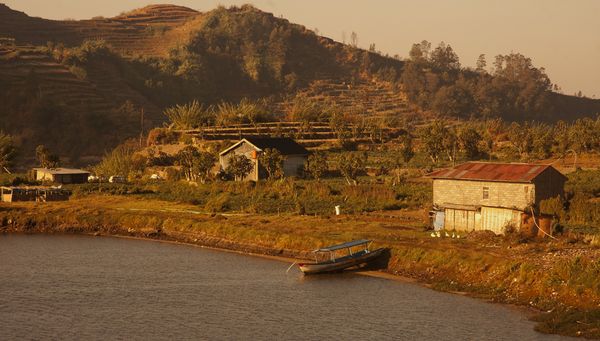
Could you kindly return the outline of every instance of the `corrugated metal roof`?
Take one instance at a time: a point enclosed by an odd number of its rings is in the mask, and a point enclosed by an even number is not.
[[[90,172],[83,170],[79,169],[63,168],[34,168],[35,171],[51,174],[90,174]]]
[[[435,179],[475,180],[486,181],[511,182],[531,182],[539,175],[547,169],[552,167],[551,165],[510,163],[468,162],[449,169],[445,169],[433,172],[426,176]]]

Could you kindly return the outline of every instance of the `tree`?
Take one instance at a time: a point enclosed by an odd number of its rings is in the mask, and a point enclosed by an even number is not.
[[[482,135],[482,139],[485,150],[488,155],[489,159],[491,160],[495,147],[496,140],[497,136],[501,133],[504,128],[504,124],[501,118],[497,118],[492,120],[487,120],[485,123],[485,127],[484,131]]]
[[[421,43],[417,43],[413,44],[409,53],[411,61],[416,62],[422,64],[426,63],[429,59],[429,56],[431,48],[431,43],[424,39]]]
[[[37,159],[41,167],[46,168],[55,168],[60,167],[60,161],[59,156],[55,154],[50,152],[50,150],[43,145],[37,146],[35,151]]]
[[[334,109],[331,113],[329,117],[329,125],[331,130],[335,133],[338,140],[339,144],[343,146],[349,136],[349,132],[347,128],[347,121],[342,113]]]
[[[185,176],[188,181],[197,181],[198,179],[204,184],[209,177],[210,171],[215,164],[216,158],[211,153],[199,151],[198,149],[192,146],[187,146],[176,154],[176,163],[183,168],[182,169]]]
[[[251,172],[254,167],[254,163],[248,158],[244,155],[239,155],[235,154],[230,157],[228,166],[227,171],[233,175],[236,181],[241,181]]]
[[[328,169],[327,163],[327,159],[325,154],[320,152],[316,152],[308,156],[307,162],[305,166],[305,170],[315,179],[319,180]]]
[[[421,145],[424,151],[429,157],[434,165],[438,163],[440,156],[444,150],[444,146],[443,141],[444,137],[447,133],[447,129],[445,126],[444,122],[440,120],[437,120],[419,130],[419,135],[422,142]]]
[[[340,156],[338,162],[338,168],[340,172],[344,177],[349,185],[358,185],[358,175],[364,171],[367,160],[367,153],[345,153]]]
[[[392,126],[384,119],[371,119],[367,121],[366,120],[365,129],[369,136],[372,143],[379,143],[383,145],[386,141],[388,136],[386,127]]]
[[[512,115],[514,119],[523,119],[517,115],[527,114],[531,117],[541,116],[538,118],[543,118],[549,108],[549,92],[552,88],[552,84],[549,78],[545,73],[544,68],[537,68],[533,66],[531,59],[517,53],[512,53],[508,55],[497,55],[494,64],[494,79],[492,83],[495,92],[505,97],[497,99],[505,102],[507,106],[504,110],[506,115]]]
[[[127,177],[135,172],[143,170],[144,164],[139,159],[134,157],[134,155],[139,148],[139,144],[132,140],[130,140],[114,148],[111,152],[106,154],[100,163],[94,167],[96,174],[106,176],[123,176]]]
[[[421,147],[425,153],[429,156],[433,164],[437,164],[443,154],[446,154],[449,161],[455,161],[456,150],[458,146],[458,141],[456,133],[454,129],[446,126],[445,122],[441,120],[436,120],[419,130],[419,136],[422,142]]]
[[[441,87],[437,92],[433,100],[433,109],[441,115],[455,117],[469,117],[474,109],[474,101],[468,88],[459,82],[458,82],[453,85],[445,86]]]
[[[271,180],[283,177],[284,173],[283,169],[284,157],[277,149],[270,148],[266,148],[261,154],[259,158],[260,165],[266,170],[269,180]]]
[[[171,126],[177,129],[193,129],[213,124],[215,119],[214,110],[210,107],[206,108],[196,100],[187,104],[174,106],[166,109],[164,113],[168,118],[171,123]]]
[[[600,130],[596,129],[597,121],[595,121],[590,118],[581,118],[583,119],[578,119],[573,123],[569,132],[569,138],[571,142],[572,148],[577,152],[587,151],[591,151],[597,146],[600,139]]]
[[[358,44],[358,34],[356,32],[352,31],[350,37],[351,45],[356,48]]]
[[[476,72],[481,73],[485,73],[486,71],[487,62],[485,56],[485,54],[480,54],[477,60],[476,65]]]
[[[430,61],[432,67],[438,71],[443,72],[456,71],[460,70],[460,64],[458,55],[454,51],[450,45],[443,42],[439,42],[441,43],[431,52]]]
[[[480,152],[479,148],[479,144],[482,138],[478,131],[471,125],[467,125],[461,129],[458,136],[461,148],[465,152],[467,159],[473,159],[479,156]]]
[[[6,134],[2,131],[0,131],[0,173],[4,171],[9,172],[8,168],[10,167],[13,160],[16,155],[16,148],[14,145],[14,141],[10,135]]]
[[[458,142],[459,142],[455,127],[447,127],[445,132],[442,138],[442,144],[443,150],[446,154],[449,161],[456,162],[456,154],[458,147]]]
[[[550,155],[554,141],[554,131],[552,127],[546,124],[538,123],[531,126],[532,144],[532,152],[537,158],[541,159],[545,159]]]
[[[406,65],[403,69],[400,79],[402,83],[407,96],[410,101],[425,109],[431,107],[431,94],[439,88],[439,77],[436,75],[427,71],[420,63],[410,61],[406,63]]]
[[[412,145],[412,138],[409,133],[405,133],[399,137],[399,148],[392,158],[392,163],[391,165],[394,170],[396,174],[396,179],[393,185],[400,183],[401,179],[401,175],[402,169],[414,156],[414,151]]]
[[[412,136],[408,133],[406,133],[399,138],[400,145],[400,149],[399,151],[403,161],[406,164],[414,157],[415,153],[413,147],[413,141]]]
[[[556,154],[561,157],[565,156],[570,147],[571,143],[570,144],[569,129],[570,129],[569,124],[561,120],[556,123],[554,127],[554,142],[552,151]]]
[[[521,157],[522,158],[529,154],[531,151],[533,142],[529,124],[525,121],[522,125],[516,122],[512,122],[508,129],[508,138],[511,143]]]
[[[195,167],[195,171],[196,171],[201,182],[204,183],[210,178],[210,171],[216,163],[217,159],[212,153],[206,152],[200,152],[200,154],[196,161]]]

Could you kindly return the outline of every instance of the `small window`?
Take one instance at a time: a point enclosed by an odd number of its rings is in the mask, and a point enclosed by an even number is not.
[[[489,199],[489,187],[483,187],[483,199]]]

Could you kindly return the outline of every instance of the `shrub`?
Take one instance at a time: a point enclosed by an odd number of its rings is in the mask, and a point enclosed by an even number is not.
[[[254,166],[253,162],[244,155],[239,155],[235,154],[230,157],[228,167],[226,171],[234,176],[235,180],[240,181],[248,175],[252,170]]]
[[[217,125],[225,126],[235,124],[251,124],[256,125],[257,123],[273,121],[274,117],[268,107],[266,100],[252,101],[244,97],[239,103],[235,104],[223,102],[217,106],[216,113],[215,113]]]
[[[178,142],[178,134],[171,130],[166,128],[154,128],[148,133],[147,142],[147,146],[166,144],[170,144]]]
[[[270,148],[266,148],[260,155],[260,165],[266,170],[269,180],[271,180],[283,177],[283,169],[284,157],[278,150]]]
[[[209,199],[204,206],[207,211],[215,213],[218,212],[222,212],[226,211],[230,209],[230,193],[221,193]]]
[[[87,77],[87,72],[84,68],[73,65],[74,66],[69,67],[69,71],[79,79],[81,80],[85,80]]]
[[[540,210],[542,214],[547,214],[556,217],[561,221],[566,221],[566,212],[564,207],[564,203],[561,197],[559,196],[555,197],[540,201]]]
[[[94,167],[96,174],[106,176],[110,176],[119,175],[127,177],[142,170],[146,163],[146,160],[134,156],[134,155],[138,148],[137,144],[132,140],[118,146],[112,151],[104,156],[104,157],[100,163]]]
[[[305,170],[311,177],[315,179],[320,180],[321,178],[326,172],[328,170],[327,159],[325,154],[320,152],[315,152],[309,156],[305,165]]]
[[[346,153],[341,155],[338,160],[338,168],[340,172],[345,178],[348,184],[350,185],[352,184],[357,185],[358,179],[358,175],[364,172],[367,159],[367,153]]]
[[[215,120],[215,115],[213,107],[206,107],[195,100],[190,103],[182,105],[176,105],[165,110],[164,113],[171,123],[171,127],[182,130],[199,128],[199,127],[212,125]]]

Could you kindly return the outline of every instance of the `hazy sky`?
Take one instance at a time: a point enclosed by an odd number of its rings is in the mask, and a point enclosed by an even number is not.
[[[490,67],[495,55],[519,52],[531,58],[536,66],[545,68],[552,81],[560,86],[564,93],[571,94],[581,90],[586,96],[600,98],[600,0],[426,0],[326,0],[248,0],[244,1],[226,0],[104,0],[100,1],[70,0],[2,0],[11,8],[25,12],[30,15],[53,19],[86,19],[95,16],[114,16],[122,12],[154,3],[171,3],[185,6],[202,11],[210,10],[220,4],[225,5],[251,3],[262,10],[274,13],[312,29],[317,28],[321,34],[340,41],[345,31],[348,38],[353,30],[357,32],[360,46],[367,48],[370,43],[375,43],[378,50],[393,55],[407,56],[412,43],[425,39],[436,45],[441,41],[449,43],[458,54],[464,66],[473,66],[479,53],[485,53]]]

